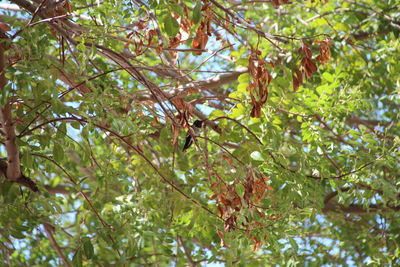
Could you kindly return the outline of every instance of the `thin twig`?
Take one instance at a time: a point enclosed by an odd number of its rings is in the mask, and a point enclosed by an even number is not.
[[[185,245],[183,240],[181,236],[178,235],[178,240],[180,241],[182,248],[183,246],[184,252],[185,254],[187,259],[192,267],[196,266],[196,263],[194,262],[192,257],[191,256],[191,252],[187,246]]]
[[[94,206],[92,202],[89,198],[86,193],[81,190],[77,188],[74,189],[78,191],[79,191],[81,195],[82,195],[89,205],[92,210],[103,226],[108,228],[108,229],[112,230],[111,226],[103,220],[96,208]],[[65,173],[71,182],[72,183],[73,183],[75,187],[79,187],[79,185],[71,175],[67,172],[65,168],[62,167],[59,163],[52,159],[46,156],[40,154],[34,153],[31,154],[45,159],[53,163]],[[112,242],[119,256],[121,256],[121,252],[120,254],[118,247],[117,249],[116,243],[113,237],[109,234],[108,235],[108,236]]]
[[[58,255],[61,259],[64,265],[68,267],[69,267],[73,266],[68,262],[67,258],[64,254],[60,246],[59,246],[52,233],[54,231],[54,227],[51,225],[47,223],[43,223],[43,227],[45,232],[53,247],[56,251]]]
[[[43,0],[36,9],[32,16],[32,17],[29,22],[28,21],[27,27],[32,26],[31,24],[34,20],[36,16],[40,10],[48,1],[49,0]]]
[[[249,133],[257,140],[260,145],[263,145],[262,141],[247,127],[235,119],[231,118],[227,116],[219,116],[221,117],[214,118],[213,121],[219,120],[222,119],[227,119],[233,121],[239,125],[243,128]]]

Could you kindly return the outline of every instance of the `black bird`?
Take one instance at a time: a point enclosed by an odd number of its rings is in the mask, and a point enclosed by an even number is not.
[[[190,135],[190,130],[188,130],[186,137],[185,143],[183,148],[182,150],[183,152],[187,150],[193,143],[193,138],[191,134]],[[196,120],[191,126],[195,134],[199,133],[201,129],[203,123],[204,122],[200,120]]]

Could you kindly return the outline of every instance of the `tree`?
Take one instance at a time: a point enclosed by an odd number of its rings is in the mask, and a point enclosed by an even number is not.
[[[4,263],[11,266],[52,265],[78,266],[195,265],[218,263],[222,265],[263,266],[267,264],[296,264],[399,265],[400,238],[399,165],[400,47],[399,41],[400,23],[399,4],[392,0],[296,1],[281,0],[243,1],[228,0],[180,1],[168,0],[96,1],[12,0],[10,4],[0,4],[2,11],[0,28],[1,148],[1,174],[0,253]],[[202,131],[196,134],[189,126],[196,120],[204,121]],[[183,153],[182,148],[187,132],[195,143]]]

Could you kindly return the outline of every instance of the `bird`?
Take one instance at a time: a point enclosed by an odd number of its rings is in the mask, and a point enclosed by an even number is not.
[[[184,146],[182,150],[184,153],[193,143],[193,137],[190,132],[190,128],[187,133]],[[195,120],[191,127],[193,130],[195,134],[199,133],[203,124],[203,121],[201,120]]]

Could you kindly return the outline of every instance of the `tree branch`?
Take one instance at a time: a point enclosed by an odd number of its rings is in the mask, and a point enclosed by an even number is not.
[[[368,127],[368,128],[380,125],[385,126],[387,126],[389,123],[383,121],[375,120],[362,119],[358,117],[354,116],[353,116],[346,119],[345,122],[350,125],[364,125]]]
[[[7,153],[8,159],[7,176],[6,174],[7,179],[11,181],[15,181],[21,177],[20,165],[19,152],[16,142],[15,128],[12,120],[11,111],[11,104],[6,102],[5,106],[1,107],[0,112],[0,123],[2,124],[3,130],[5,134],[5,145]]]
[[[0,160],[0,177],[2,177],[11,182],[14,182],[26,187],[30,188],[33,192],[38,192],[39,190],[34,181],[28,177],[24,176],[21,172],[21,176],[16,180],[14,181],[9,180],[7,176],[7,162],[4,160]]]
[[[186,246],[183,241],[181,236],[178,235],[178,238],[180,242],[182,247],[183,247],[184,251],[185,254],[187,259],[192,267],[196,266],[196,264],[193,260],[191,256],[191,251]]]
[[[71,265],[68,261],[61,248],[58,244],[53,235],[54,227],[51,225],[47,223],[43,223],[43,227],[46,234],[50,242],[58,255],[61,259],[64,265],[68,267],[71,267]]]
[[[400,211],[400,206],[388,207],[384,207],[383,205],[377,204],[372,204],[365,208],[363,205],[353,204],[346,206],[338,204],[330,203],[326,203],[323,208],[322,211],[324,213],[336,212],[340,212],[350,214],[364,215],[368,214],[385,213],[391,213]]]
[[[222,85],[230,83],[237,80],[238,77],[242,74],[248,72],[248,68],[243,68],[230,72],[232,73],[221,75],[217,75],[203,81],[199,81],[187,84],[181,87],[176,88],[167,92],[174,96],[183,97],[202,90],[209,90],[217,88],[222,86]]]
[[[12,118],[11,111],[12,107],[10,99],[3,99],[5,103],[0,109],[0,123],[2,127],[5,138],[5,145],[8,157],[8,161],[5,175],[7,179],[14,182],[21,178],[19,151],[16,142],[15,127]],[[0,47],[0,90],[3,91],[7,83],[7,80],[5,76],[5,56],[4,54],[7,48],[4,39],[8,39],[4,32],[0,32],[1,36]]]
[[[165,107],[162,102],[165,101],[170,101],[176,96],[168,92],[162,90],[156,85],[148,79],[134,66],[123,55],[103,46],[93,43],[86,42],[84,45],[90,47],[95,46],[98,50],[99,55],[109,59],[126,71],[141,84],[147,88],[150,93],[151,100],[156,101],[164,112],[175,124],[179,125],[169,108]],[[80,42],[71,37],[74,33],[78,35],[87,31],[87,29],[70,21],[65,20],[57,22],[64,24],[63,28],[53,22],[49,22],[52,28],[53,28],[65,38],[75,45],[79,44]],[[32,13],[36,11],[35,6],[24,0],[11,0],[15,3]],[[206,120],[206,116],[199,110],[186,102],[186,109],[191,110],[194,115],[202,120]],[[214,131],[220,132],[218,125],[211,121],[205,121]],[[46,18],[46,14],[40,10],[37,15],[44,19]]]
[[[71,193],[74,189],[70,186],[66,185],[62,185],[52,186],[46,185],[45,187],[48,192],[52,194],[61,194],[66,195]],[[88,194],[87,192],[86,194]]]

